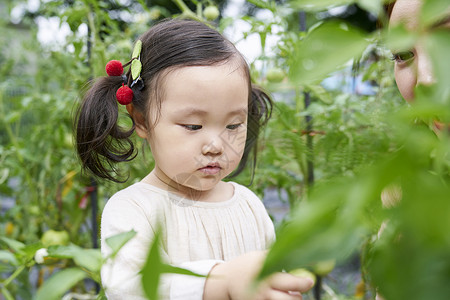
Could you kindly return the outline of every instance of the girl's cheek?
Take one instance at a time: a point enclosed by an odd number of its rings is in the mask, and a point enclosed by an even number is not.
[[[397,66],[396,64],[394,73],[397,86],[401,94],[405,100],[409,102],[413,101],[414,97],[414,89],[416,85],[417,81],[417,77],[414,70],[413,66]]]

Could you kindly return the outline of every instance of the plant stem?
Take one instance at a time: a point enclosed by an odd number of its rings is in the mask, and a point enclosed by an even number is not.
[[[2,287],[1,291],[3,295],[4,295],[6,300],[14,300],[13,296],[11,294],[7,288],[6,287]]]
[[[193,15],[193,13],[189,8],[184,2],[183,0],[172,0],[180,9],[182,12],[183,13],[189,13],[187,14],[192,13]]]
[[[196,20],[201,21],[203,20],[198,16],[185,4],[183,0],[172,0],[180,9],[182,11],[182,15],[188,16]]]
[[[21,272],[25,269],[25,265],[22,265],[14,271],[14,273],[3,282],[3,288],[6,288]]]
[[[203,16],[202,10],[203,12],[202,4],[203,3],[199,2],[197,4],[196,10],[197,8],[197,17],[198,15],[201,19]]]

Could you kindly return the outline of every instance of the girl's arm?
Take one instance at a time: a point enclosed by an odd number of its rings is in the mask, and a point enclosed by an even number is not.
[[[299,277],[286,273],[276,273],[266,279],[257,285],[253,286],[253,282],[261,268],[266,256],[266,251],[260,251],[256,252],[251,252],[240,256],[230,261],[215,266],[211,271],[205,285],[204,295],[203,299],[205,300],[252,299],[274,299],[278,300],[289,299],[302,299],[300,293],[306,292],[313,286],[313,282],[309,278]]]

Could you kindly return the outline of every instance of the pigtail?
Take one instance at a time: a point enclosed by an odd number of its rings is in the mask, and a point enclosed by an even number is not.
[[[136,156],[134,144],[130,138],[134,130],[134,121],[132,128],[129,130],[122,128],[117,124],[119,111],[116,96],[116,92],[123,82],[122,76],[109,76],[99,78],[90,89],[85,96],[75,118],[76,142],[77,152],[81,161],[83,168],[91,172],[96,176],[116,182],[125,182],[119,179],[120,175],[114,163],[132,160]]]
[[[256,165],[257,153],[257,145],[258,137],[262,127],[266,125],[270,118],[272,113],[273,104],[270,96],[259,87],[252,85],[248,108],[247,136],[244,153],[240,162],[237,168],[229,177],[234,177],[241,173],[247,164],[251,153],[252,159],[252,171],[251,182],[253,182],[254,173],[254,169]]]

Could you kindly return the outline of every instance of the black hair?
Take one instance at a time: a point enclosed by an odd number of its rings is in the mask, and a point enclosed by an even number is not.
[[[161,93],[158,89],[162,76],[166,72],[180,67],[217,65],[233,59],[239,59],[249,86],[247,139],[243,156],[237,168],[231,176],[236,176],[243,170],[251,155],[253,156],[253,166],[256,160],[257,148],[257,140],[261,127],[266,124],[271,115],[272,107],[271,98],[263,91],[252,84],[248,65],[243,57],[231,42],[215,30],[200,22],[191,20],[172,19],[163,21],[153,26],[138,39],[142,41],[142,49],[140,57],[142,65],[141,77],[144,82],[144,88],[132,87],[134,95],[132,103],[134,108],[141,113],[147,119],[146,115],[150,110],[159,112],[161,104]],[[131,129],[122,128],[117,124],[119,111],[115,93],[122,84],[123,80],[122,76],[108,76],[97,79],[93,85],[86,94],[77,112],[75,122],[76,148],[84,169],[92,172],[95,176],[117,182],[124,182],[120,178],[120,174],[115,166],[117,162],[130,161],[137,155],[131,136],[135,127],[134,121]],[[130,70],[126,73],[129,87],[131,83]]]

